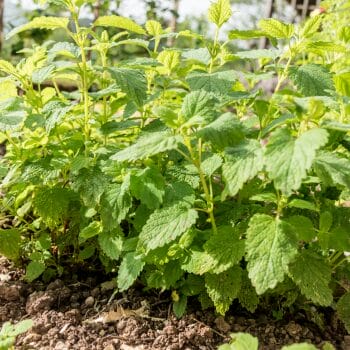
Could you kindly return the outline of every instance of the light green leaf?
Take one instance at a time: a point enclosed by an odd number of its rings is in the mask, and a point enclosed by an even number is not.
[[[16,229],[0,229],[0,254],[11,260],[17,260],[20,256],[21,241],[21,237],[20,232]]]
[[[180,61],[180,52],[172,49],[170,50],[164,50],[160,52],[157,58],[157,59],[167,70],[169,74],[179,65]]]
[[[278,283],[283,282],[285,275],[288,270],[288,266],[293,260],[297,253],[297,242],[289,225],[279,219],[262,214],[256,214],[251,218],[247,235],[246,246],[249,276],[258,294],[263,294],[266,290],[275,288]]]
[[[296,344],[285,346],[281,349],[284,350],[317,350],[317,349],[314,345],[307,343],[299,343],[301,344]]]
[[[288,73],[289,77],[302,93],[306,96],[327,96],[331,93],[327,90],[334,91],[334,85],[331,74],[327,68],[323,66],[314,63],[310,63],[297,67],[290,67]]]
[[[82,243],[89,239],[94,237],[102,232],[102,228],[101,223],[97,221],[93,221],[87,226],[82,229],[79,234],[79,242]]]
[[[186,121],[188,121],[192,118],[196,118],[203,121],[204,124],[207,120],[211,121],[215,114],[215,108],[214,108],[216,100],[211,94],[205,91],[193,91],[185,97],[183,102],[181,111],[183,116]]]
[[[10,75],[18,76],[18,73],[16,69],[10,62],[3,60],[0,59],[0,71],[1,71]]]
[[[334,81],[337,92],[344,96],[346,96],[350,97],[350,72],[346,72],[344,73],[338,74],[335,76],[334,77]]]
[[[151,250],[162,247],[167,244],[170,243],[187,231],[191,227],[194,225],[198,217],[198,214],[196,210],[181,206],[179,203],[175,203],[173,206],[157,209],[149,218],[143,227],[139,237],[138,250],[143,251],[147,254]]]
[[[330,266],[328,265],[323,257],[313,253],[304,250],[298,257],[289,267],[289,272],[292,279],[299,287],[302,293],[306,298],[319,305],[324,306],[330,306],[333,300],[332,290],[329,287],[332,271]]]
[[[304,200],[300,199],[293,199],[288,203],[288,207],[292,207],[301,209],[305,209],[315,211],[317,212],[318,210],[315,204],[309,201]]]
[[[232,90],[233,85],[237,80],[237,73],[232,70],[227,71],[223,71],[214,73],[197,73],[199,72],[189,74],[186,79],[192,91],[198,90],[205,91],[213,93],[217,95],[226,95],[233,91]]]
[[[217,312],[223,315],[227,312],[232,302],[238,295],[239,291],[241,287],[241,283],[242,269],[238,266],[234,266],[234,267],[218,275],[216,274],[205,274],[205,284],[207,292],[214,304],[215,308]]]
[[[203,172],[206,176],[211,177],[221,166],[223,162],[222,158],[217,154],[213,154],[201,162],[201,168]]]
[[[98,235],[98,240],[99,244],[104,254],[106,254],[110,259],[114,260],[118,260],[122,252],[123,246],[123,242],[122,233],[120,229],[119,230],[109,231],[110,232],[104,231]]]
[[[203,138],[203,140],[211,142],[213,146],[222,149],[229,146],[233,146],[238,144],[244,139],[245,135],[245,128],[236,116],[230,113],[225,113],[218,118],[210,124],[203,128],[197,132],[197,136]]]
[[[338,301],[336,306],[338,317],[339,315],[340,320],[344,323],[345,327],[350,334],[350,292],[348,292],[342,296]]]
[[[230,343],[231,344],[227,344],[220,346],[218,350],[258,350],[258,339],[247,333],[234,333],[232,334],[231,335],[232,339]]]
[[[328,134],[326,130],[316,128],[305,132],[296,140],[288,129],[281,128],[273,132],[266,148],[265,157],[266,168],[271,179],[274,180],[275,187],[283,192],[284,194],[289,196],[293,190],[298,190],[301,185],[303,179],[307,176],[307,172],[310,168],[315,157],[316,151],[327,143],[328,138]]]
[[[267,35],[263,32],[259,30],[231,30],[229,33],[229,39],[234,40],[238,39],[241,40],[247,40],[259,38]]]
[[[138,199],[150,209],[155,209],[159,208],[163,201],[163,197],[165,193],[165,181],[163,177],[159,171],[155,168],[147,168],[143,170],[139,170],[136,174],[131,175],[130,182],[130,188],[132,195]]]
[[[30,282],[31,282],[38,278],[44,272],[46,268],[44,263],[37,261],[32,261],[27,265],[26,270],[25,279]]]
[[[306,22],[304,24],[301,31],[300,35],[306,38],[311,36],[316,33],[319,29],[321,25],[323,18],[322,16],[313,16],[315,17],[308,18]]]
[[[258,25],[262,31],[263,30],[268,36],[278,39],[287,39],[291,38],[293,34],[295,29],[293,24],[287,24],[280,21],[276,19],[271,18],[269,19],[263,19],[259,21]]]
[[[263,160],[263,150],[258,141],[252,140],[248,140],[242,143],[241,143],[235,147],[227,148],[225,151],[225,162],[223,166],[223,175],[226,185],[223,196],[227,194],[234,197],[242,187],[245,182],[254,178],[263,168],[264,163]]]
[[[131,252],[126,254],[123,259],[119,268],[117,280],[117,283],[119,291],[123,291],[129,289],[135,281],[143,269],[145,263],[141,259],[137,258],[135,252]]]
[[[197,49],[191,49],[183,51],[182,57],[188,60],[191,60],[199,62],[205,65],[207,65],[210,63],[211,59],[210,53],[207,48],[199,48]]]
[[[223,24],[227,22],[231,17],[232,16],[232,12],[230,2],[229,0],[216,0],[218,1],[212,3],[209,9],[208,14],[209,21],[217,25],[218,28],[221,28]]]
[[[158,36],[160,36],[163,32],[161,23],[157,21],[153,20],[150,20],[146,22],[145,27],[147,31],[148,34],[155,37]]]
[[[316,172],[318,177],[327,185],[341,185],[350,188],[350,160],[347,158],[341,158],[338,154],[329,152],[322,152],[315,158],[314,163],[314,168]]]
[[[111,16],[101,16],[94,22],[94,26],[110,27],[114,27],[122,29],[139,34],[146,34],[145,30],[139,25],[133,21],[131,19],[119,16],[113,15],[109,15]]]
[[[18,129],[21,125],[24,120],[26,113],[25,111],[0,111],[0,131],[9,131]]]
[[[152,132],[154,133],[145,134],[138,139],[136,143],[117,153],[113,156],[110,159],[122,162],[123,161],[134,161],[144,159],[166,151],[172,150],[177,148],[182,141],[182,137],[178,135],[172,135],[166,132]]]
[[[109,70],[116,83],[127,96],[131,100],[139,106],[143,106],[147,98],[147,80],[145,75],[143,71],[135,69],[125,68],[109,68]]]
[[[63,29],[67,29],[68,23],[69,23],[69,19],[65,17],[35,17],[31,22],[27,23],[15,28],[7,34],[7,39],[11,38],[11,37],[24,31],[35,29],[40,29],[53,30],[62,28]]]
[[[271,59],[275,59],[281,55],[281,51],[276,49],[258,49],[254,50],[244,51],[237,52],[233,55],[238,57],[241,59]]]

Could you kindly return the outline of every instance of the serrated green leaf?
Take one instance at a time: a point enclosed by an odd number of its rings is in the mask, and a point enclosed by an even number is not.
[[[213,146],[222,149],[226,147],[233,146],[238,144],[244,139],[245,135],[245,128],[241,122],[239,121],[237,117],[230,113],[225,113],[208,125],[197,132],[197,136],[204,139],[202,140],[211,142]]]
[[[346,72],[344,73],[338,74],[335,76],[334,77],[334,81],[337,92],[344,96],[346,96],[350,97],[350,72]]]
[[[345,327],[350,334],[350,292],[348,292],[342,296],[338,301],[336,307],[338,316],[343,323],[344,323]]]
[[[171,150],[176,149],[182,141],[182,137],[178,135],[172,135],[166,132],[153,132],[143,136],[138,139],[136,143],[117,153],[113,156],[110,159],[122,162],[123,161],[134,161],[144,159],[163,152]]]
[[[118,272],[117,283],[119,291],[123,291],[129,289],[135,281],[143,269],[145,263],[141,259],[137,258],[135,252],[131,252],[126,254],[123,259],[119,268]]]
[[[44,272],[46,268],[44,263],[37,261],[32,261],[27,265],[26,270],[25,279],[30,282],[31,282],[38,278]]]
[[[305,37],[306,38],[311,36],[316,33],[319,29],[321,25],[323,18],[322,16],[313,16],[315,17],[308,18],[306,22],[304,24],[301,31],[300,35]]]
[[[304,200],[296,198],[297,199],[293,199],[288,203],[288,207],[292,207],[301,209],[305,209],[318,212],[318,210],[315,204],[311,202]]]
[[[127,68],[109,68],[109,70],[116,83],[127,96],[131,100],[139,106],[143,106],[147,98],[147,80],[145,75],[143,71],[135,69]]]
[[[0,131],[4,132],[5,131],[10,131],[18,129],[21,125],[24,120],[26,113],[25,111],[6,111],[6,110],[0,112]]]
[[[185,120],[188,121],[195,118],[200,123],[208,124],[206,122],[212,120],[215,115],[215,111],[214,106],[216,101],[214,97],[210,94],[205,91],[194,91],[187,95],[184,99],[182,106],[181,112]]]
[[[331,279],[332,270],[323,257],[304,250],[298,257],[289,267],[289,272],[292,279],[299,287],[303,295],[308,299],[309,299],[316,304],[323,306],[327,306],[331,305],[333,298],[332,291],[329,287]]]
[[[161,23],[157,21],[153,20],[148,20],[145,25],[145,27],[147,31],[148,34],[155,37],[158,36],[160,36],[163,32]]]
[[[308,217],[296,215],[285,219],[288,223],[294,227],[294,230],[297,235],[298,240],[309,242],[316,236],[316,232],[314,226],[312,222]]]
[[[327,90],[334,91],[334,85],[331,73],[329,71],[326,67],[314,63],[310,63],[299,67],[290,67],[288,73],[289,77],[302,93],[306,96],[327,96],[331,93]]]
[[[249,278],[246,270],[244,270],[242,276],[242,283],[241,288],[238,295],[238,299],[241,305],[249,311],[249,312],[254,313],[258,306],[259,302],[259,298],[256,292],[254,287],[253,287]]]
[[[227,22],[231,17],[232,16],[232,12],[230,2],[229,0],[216,0],[218,1],[212,3],[209,9],[208,14],[209,21],[217,25],[218,28],[221,28],[223,24]]]
[[[312,129],[306,132],[296,139],[292,136],[290,130],[282,128],[274,131],[270,138],[269,142],[266,148],[265,157],[265,164],[270,178],[274,181],[275,187],[283,192],[284,194],[289,196],[293,190],[297,190],[301,185],[303,179],[307,176],[307,172],[310,168],[315,157],[316,151],[327,143],[328,137],[327,131],[323,129]]]
[[[235,266],[230,269],[218,275],[216,274],[205,274],[205,284],[207,292],[214,304],[215,308],[217,312],[223,315],[227,312],[232,302],[238,295],[239,291],[241,287],[241,282],[242,270],[239,266]]]
[[[4,255],[7,258],[11,260],[17,260],[20,256],[21,240],[21,236],[19,230],[15,229],[8,229],[6,230],[0,229],[0,254]]]
[[[174,205],[160,209],[157,209],[149,218],[143,227],[139,237],[138,249],[147,253],[151,250],[162,247],[167,244],[170,243],[187,231],[190,227],[194,225],[198,217],[197,211],[193,209],[189,209],[186,205],[182,206],[179,203],[175,203]]]
[[[275,59],[281,55],[281,51],[276,49],[255,49],[257,50],[240,51],[235,53],[234,56],[236,56],[240,58],[241,59]]]
[[[128,18],[123,17],[114,15],[109,15],[111,16],[101,16],[94,22],[94,26],[110,27],[114,27],[122,29],[139,34],[146,34],[145,30],[139,25],[132,20]]]
[[[232,88],[234,84],[237,80],[237,73],[232,70],[227,71],[223,71],[214,73],[197,73],[199,72],[189,74],[186,79],[192,91],[200,90],[201,91],[205,91],[219,95],[227,95],[232,92]]]
[[[107,187],[107,182],[106,178],[102,172],[98,168],[90,169],[83,168],[81,169],[72,186],[75,191],[79,192],[81,198],[85,206],[92,208],[99,204],[101,196]]]
[[[210,53],[207,48],[200,48],[196,49],[191,49],[183,51],[182,56],[184,58],[188,60],[191,60],[199,62],[205,65],[207,65],[210,63],[211,59]]]
[[[263,160],[263,150],[258,141],[252,140],[248,140],[237,145],[236,147],[226,148],[225,153],[225,162],[223,166],[223,177],[226,183],[226,187],[223,195],[229,194],[231,196],[235,196],[242,187],[245,182],[254,178],[263,168],[264,163]]]
[[[49,227],[53,227],[56,225],[68,215],[69,204],[72,196],[70,190],[63,188],[55,187],[51,188],[47,187],[43,187],[38,189],[35,194],[33,205],[38,214],[40,215],[43,220]]]
[[[232,334],[231,335],[232,339],[230,343],[231,344],[227,344],[220,346],[218,350],[258,350],[258,339],[247,333],[234,333]]]
[[[180,62],[180,52],[172,49],[170,50],[164,50],[160,52],[157,58],[157,59],[167,70],[169,75],[179,64]]]
[[[117,228],[121,222],[121,221],[125,219],[132,205],[132,199],[129,191],[130,183],[130,176],[126,176],[122,184],[110,184],[101,198],[101,216],[102,222],[104,229],[108,231]]]
[[[98,235],[98,243],[104,254],[106,254],[110,259],[114,260],[118,260],[122,252],[123,248],[123,240],[121,230],[119,229],[120,230],[108,231],[110,232],[104,231]]]
[[[176,181],[171,183],[166,186],[165,193],[164,202],[169,206],[173,205],[177,203],[181,203],[181,206],[185,206],[191,208],[195,201],[195,192],[190,183],[180,181]]]
[[[238,39],[241,40],[247,40],[259,38],[267,35],[263,32],[259,30],[231,30],[229,33],[229,39],[234,40]]]
[[[288,266],[293,260],[297,253],[297,242],[293,234],[289,225],[280,219],[261,214],[256,214],[251,219],[249,223],[249,228],[247,234],[246,246],[249,276],[258,294],[263,294],[266,290],[275,288],[278,283],[283,282],[285,275],[288,270]]]
[[[322,152],[315,158],[314,163],[314,168],[316,172],[318,177],[327,185],[340,185],[345,187],[350,188],[350,160],[346,158],[341,157],[335,153],[327,152]]]
[[[294,33],[295,28],[293,24],[287,24],[280,21],[276,19],[271,18],[269,19],[263,19],[259,21],[258,25],[262,31],[263,30],[268,36],[278,39],[287,39],[291,38]]]
[[[206,176],[211,177],[221,166],[223,162],[222,158],[217,154],[213,154],[201,162],[201,168],[203,172]]]
[[[15,28],[7,34],[6,38],[8,39],[15,35],[20,33],[24,31],[35,29],[44,29],[49,30],[62,29],[66,29],[68,25],[69,21],[69,19],[65,17],[35,17],[31,22],[27,23]]]
[[[155,209],[159,208],[162,203],[165,192],[165,181],[163,177],[159,171],[155,168],[147,168],[143,170],[140,170],[134,174],[131,175],[130,182],[130,190],[133,196],[138,199],[150,209]]]

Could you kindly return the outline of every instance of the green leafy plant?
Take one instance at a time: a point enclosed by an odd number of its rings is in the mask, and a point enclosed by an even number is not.
[[[230,335],[232,339],[230,343],[222,345],[217,350],[258,350],[258,339],[247,333],[235,333]],[[314,345],[306,343],[302,343],[298,344],[295,344],[282,347],[282,350],[315,350],[317,349]],[[335,348],[329,343],[326,343],[322,348],[324,350],[331,350]]]
[[[28,331],[33,325],[33,321],[31,320],[23,320],[18,323],[14,325],[13,325],[9,322],[5,322],[2,327],[0,331],[0,348],[1,350],[5,350],[14,349],[14,344],[17,336]]]
[[[260,304],[272,302],[280,315],[290,307],[307,303],[334,308],[349,330],[348,308],[350,264],[346,252],[350,251],[350,196],[349,81],[345,66],[338,64],[349,59],[349,40],[319,41],[321,25],[328,15],[319,15],[298,26],[271,19],[261,21],[257,29],[246,31],[233,30],[225,42],[219,41],[222,25],[231,17],[231,8],[226,0],[215,1],[209,9],[209,18],[217,28],[214,41],[188,31],[171,33],[152,19],[143,27],[129,19],[113,15],[98,18],[90,27],[81,27],[79,15],[84,2],[76,0],[49,0],[70,12],[70,18],[40,17],[14,30],[9,36],[34,28],[65,31],[70,41],[35,46],[17,66],[0,59],[0,69],[5,75],[0,82],[0,141],[7,141],[7,153],[1,161],[2,191],[1,205],[4,218],[13,222],[13,229],[0,229],[0,252],[14,260],[27,262],[27,279],[32,280],[41,276],[47,281],[71,263],[93,268],[100,261],[108,272],[117,274],[118,290],[126,290],[138,279],[145,287],[172,291],[175,314],[180,317],[185,311],[188,297],[198,296],[204,308],[214,306],[219,313],[225,314],[234,300],[253,313]],[[235,52],[230,47],[231,40],[264,37],[270,38],[272,49]],[[110,63],[109,51],[127,44],[143,48],[144,56]],[[164,46],[168,37],[190,37],[201,43],[201,48],[189,50]],[[77,90],[69,93],[60,88],[61,81],[71,81]],[[276,81],[273,91],[262,89],[265,79]],[[244,60],[247,68],[239,71],[235,67]]]

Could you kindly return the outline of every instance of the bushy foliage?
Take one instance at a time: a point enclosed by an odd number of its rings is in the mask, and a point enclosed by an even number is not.
[[[339,62],[349,57],[350,37],[338,37],[331,41],[318,41],[326,14],[313,17],[301,26],[286,24],[274,19],[261,20],[256,30],[230,32],[228,41],[219,42],[220,27],[231,17],[231,9],[227,0],[217,0],[209,8],[209,19],[217,27],[214,41],[188,31],[171,33],[152,20],[143,27],[129,19],[117,16],[100,17],[89,29],[79,25],[79,11],[84,2],[77,0],[49,0],[69,11],[71,17],[39,17],[13,31],[10,36],[29,29],[64,30],[72,40],[33,47],[17,66],[0,59],[0,70],[7,75],[0,80],[0,134],[7,146],[7,153],[1,161],[2,193],[1,203],[3,215],[12,219],[13,229],[0,231],[0,252],[13,260],[26,259],[28,281],[41,276],[47,280],[60,273],[67,263],[94,265],[99,257],[107,272],[117,273],[118,290],[127,290],[138,278],[146,287],[172,291],[175,313],[180,317],[185,310],[188,296],[198,296],[204,308],[213,305],[219,313],[225,314],[234,300],[253,313],[262,301],[275,300],[281,309],[307,301],[320,306],[336,308],[349,331],[349,287],[350,263],[344,252],[350,251],[350,156],[349,120],[350,74],[346,66],[339,66]],[[145,57],[120,61],[111,66],[107,57],[110,50],[121,45],[136,45],[145,49]],[[265,37],[270,39],[272,49],[231,52],[228,44],[233,40]],[[169,37],[190,37],[201,43],[201,48],[189,50],[163,47],[163,42]],[[68,80],[77,85],[79,91],[67,92],[60,89],[60,83]],[[253,70],[235,70],[235,62],[248,61]],[[272,92],[261,88],[267,79],[276,81]],[[106,28],[117,28],[119,33],[110,38]]]

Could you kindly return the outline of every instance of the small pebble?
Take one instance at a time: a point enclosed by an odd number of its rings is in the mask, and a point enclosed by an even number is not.
[[[94,297],[90,296],[86,298],[85,303],[86,306],[91,307],[93,306],[95,301]]]

